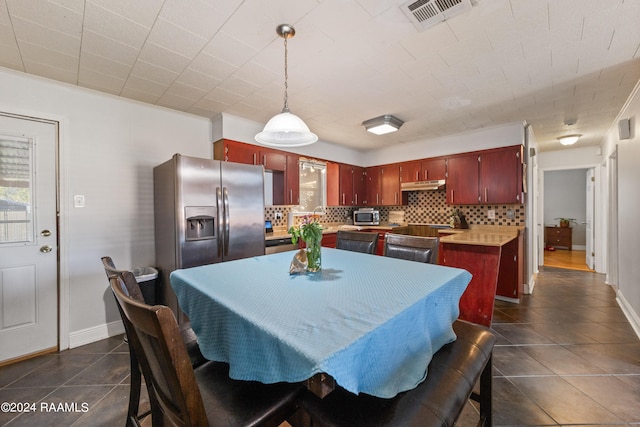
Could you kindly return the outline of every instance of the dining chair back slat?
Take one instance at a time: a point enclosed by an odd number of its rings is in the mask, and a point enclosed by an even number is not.
[[[379,237],[378,233],[372,232],[349,231],[339,230],[337,233],[336,248],[356,252],[371,254],[375,254]]]
[[[438,260],[439,237],[427,237],[404,235],[388,233],[385,236],[383,255],[384,256],[426,263],[437,264]]]

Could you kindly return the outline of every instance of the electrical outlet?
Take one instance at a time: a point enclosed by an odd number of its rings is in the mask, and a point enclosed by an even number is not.
[[[507,219],[515,219],[515,214],[513,210],[507,210],[506,215],[507,213]]]
[[[495,210],[491,209],[487,211],[487,215],[488,219],[492,219],[491,220],[495,219]]]
[[[275,219],[278,220],[282,219],[282,212],[275,212]]]

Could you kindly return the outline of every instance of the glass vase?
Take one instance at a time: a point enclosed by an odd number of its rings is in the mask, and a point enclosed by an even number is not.
[[[321,268],[321,247],[322,237],[321,235],[316,239],[310,239],[305,242],[306,246],[307,259],[308,265],[307,270],[310,272],[318,272]]]

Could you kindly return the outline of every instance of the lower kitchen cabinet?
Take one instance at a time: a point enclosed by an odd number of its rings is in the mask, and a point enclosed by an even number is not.
[[[322,238],[321,245],[322,247],[335,248],[336,248],[337,238],[337,233],[324,233]]]
[[[520,231],[517,238],[506,244],[502,248],[496,293],[496,296],[501,297],[510,301],[518,302],[524,292],[524,232]]]

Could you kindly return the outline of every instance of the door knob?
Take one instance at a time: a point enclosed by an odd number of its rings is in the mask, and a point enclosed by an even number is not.
[[[47,237],[51,235],[51,231],[46,229],[44,230],[42,230],[41,233],[42,236]]]
[[[40,248],[40,251],[43,253],[48,253],[52,251],[54,249],[49,245],[45,245]]]

